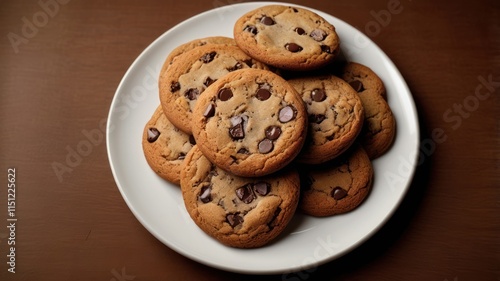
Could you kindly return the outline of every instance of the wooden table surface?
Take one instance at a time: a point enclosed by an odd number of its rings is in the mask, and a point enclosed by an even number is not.
[[[242,0],[187,1],[5,0],[0,4],[0,174],[0,280],[350,280],[424,280],[431,281],[500,280],[500,1],[376,0],[290,1],[320,10],[342,19],[367,34],[395,63],[411,89],[419,114],[423,158],[405,200],[388,223],[367,242],[343,257],[314,269],[286,275],[254,276],[227,272],[205,266],[180,255],[163,244],[147,231],[133,215],[120,194],[110,169],[104,136],[106,118],[117,86],[133,61],[153,40],[178,23],[199,13],[221,6],[237,3]],[[58,176],[53,163],[66,163],[68,155],[78,147],[91,131],[95,133],[91,146]],[[8,216],[9,180],[15,176],[15,231]],[[15,273],[9,272],[10,248],[15,240]],[[399,9],[384,18],[394,6]]]

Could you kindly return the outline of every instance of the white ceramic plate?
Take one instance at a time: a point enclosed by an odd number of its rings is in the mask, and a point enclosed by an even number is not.
[[[356,247],[375,233],[391,216],[402,200],[410,184],[416,166],[419,135],[417,114],[411,94],[402,76],[388,57],[370,39],[348,24],[326,13],[312,9],[334,25],[341,39],[343,52],[348,60],[362,63],[372,68],[385,83],[389,102],[397,121],[397,133],[394,144],[389,152],[373,162],[375,173],[373,190],[365,202],[357,209],[347,214],[325,218],[316,218],[297,214],[285,232],[275,241],[266,247],[255,249],[236,249],[224,246],[203,233],[190,218],[184,207],[179,187],[170,184],[158,177],[149,167],[143,155],[141,140],[143,128],[159,103],[157,80],[162,63],[171,50],[182,43],[198,38],[217,35],[232,37],[232,28],[236,20],[248,11],[271,2],[256,2],[225,6],[199,14],[179,24],[162,35],[143,51],[127,71],[117,90],[110,108],[107,130],[107,148],[110,163],[115,180],[124,199],[133,213],[149,232],[169,247],[183,255],[204,264],[225,270],[243,273],[284,273],[309,269],[342,256]]]

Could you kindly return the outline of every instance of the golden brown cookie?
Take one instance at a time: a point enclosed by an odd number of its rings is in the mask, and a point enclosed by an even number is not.
[[[299,208],[305,213],[314,216],[322,217],[345,213],[351,211],[359,206],[365,199],[371,190],[373,178],[373,170],[371,162],[362,146],[355,144],[347,152],[326,165],[310,165],[304,166],[299,170],[301,174],[301,198],[299,204]]]
[[[270,71],[253,69],[241,69],[228,74],[212,84],[199,98],[192,115],[193,119],[192,124],[193,134],[200,149],[210,161],[221,168],[237,175],[250,177],[266,175],[275,172],[288,164],[298,155],[305,141],[307,129],[307,113],[302,99],[291,85],[282,78]]]
[[[251,11],[239,18],[235,24],[233,33],[235,41],[240,48],[253,57],[267,64],[278,68],[290,70],[310,70],[319,68],[332,62],[339,50],[339,39],[334,26],[317,14],[304,8],[280,5],[267,5]]]
[[[199,96],[209,85],[229,72],[240,69],[247,68],[268,69],[266,65],[253,59],[242,51],[237,46],[216,44],[209,44],[197,47],[176,57],[170,66],[161,75],[159,79],[160,99],[163,110],[168,119],[177,127],[186,133],[191,134],[191,113]]]
[[[296,170],[288,169],[266,177],[252,178],[239,177],[218,168],[209,161],[195,145],[187,155],[181,174],[181,187],[184,203],[189,214],[195,223],[206,233],[225,245],[241,248],[256,248],[267,244],[278,236],[285,228],[293,217],[298,204],[300,189],[300,179]]]
[[[151,118],[144,127],[142,139],[142,145],[145,157],[150,167],[161,177],[177,185],[180,183],[180,171],[183,160],[194,144],[194,138],[175,127],[166,117],[163,113],[161,106],[158,106]]]
[[[332,75],[323,75],[319,76],[307,76],[299,78],[295,78],[287,81],[298,91],[305,103],[307,108],[309,124],[308,133],[308,137],[304,146],[301,152],[297,158],[298,162],[313,164],[319,164],[333,159],[348,149],[355,140],[363,127],[364,117],[364,109],[358,95],[344,80]]]
[[[379,157],[389,150],[394,140],[396,129],[395,119],[391,109],[385,100],[381,96],[374,92],[363,92],[360,96],[365,112],[365,118],[363,130],[360,134],[359,139],[361,143],[371,159],[374,159]]]
[[[175,48],[170,52],[165,60],[160,73],[163,73],[170,66],[172,62],[176,57],[197,47],[209,44],[235,45],[236,44],[233,38],[222,36],[209,36],[211,37],[206,37],[192,40],[187,42],[180,45]]]

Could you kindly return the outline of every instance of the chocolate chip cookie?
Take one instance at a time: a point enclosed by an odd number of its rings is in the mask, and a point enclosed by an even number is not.
[[[163,110],[168,119],[177,127],[186,133],[191,134],[191,113],[197,100],[200,95],[209,85],[229,72],[240,69],[246,68],[269,69],[266,65],[253,59],[236,46],[219,44],[209,44],[197,47],[176,57],[170,66],[160,76],[159,81],[160,99]]]
[[[319,76],[308,76],[300,78],[295,78],[287,81],[298,91],[305,103],[307,108],[309,124],[307,141],[297,159],[300,163],[319,164],[330,160],[338,156],[350,147],[353,142],[355,141],[363,126],[364,118],[364,109],[357,93],[344,80],[332,75],[323,75]]]
[[[395,137],[396,127],[396,122],[391,109],[386,101],[378,93],[366,91],[359,95],[360,96],[365,112],[365,118],[364,125],[359,137],[361,143],[369,155],[370,159],[374,159],[383,155],[391,146]]]
[[[225,171],[212,164],[195,145],[187,155],[181,173],[181,185],[182,195],[187,211],[196,224],[206,233],[225,245],[241,248],[256,248],[267,244],[278,236],[285,228],[294,215],[298,203],[300,191],[300,179],[296,170],[287,169],[266,177],[252,178],[239,177]]]
[[[298,155],[305,141],[307,129],[307,114],[305,106],[301,98],[293,87],[284,79],[270,71],[253,69],[242,69],[228,74],[208,87],[198,100],[192,115],[193,135],[199,145],[199,149],[216,165],[225,170],[240,176],[254,177],[272,173],[282,168],[288,164]]]
[[[348,82],[358,93],[365,110],[365,119],[363,129],[359,137],[361,143],[371,159],[377,158],[384,154],[389,149],[393,142],[396,130],[396,121],[391,109],[386,100],[386,92],[382,82],[378,76],[373,71],[367,67],[358,63],[349,62],[343,70],[342,78]]]
[[[194,48],[208,44],[236,45],[236,44],[233,38],[222,36],[211,36],[209,37],[201,38],[192,40],[180,45],[175,48],[170,52],[165,60],[160,73],[163,73],[171,64],[174,59],[178,56],[193,49]]]
[[[339,52],[339,39],[334,26],[317,14],[309,10],[303,8],[280,5],[266,5],[245,14],[236,21],[233,32],[235,41],[240,48],[253,57],[269,65],[288,70],[312,70],[329,64]]]
[[[299,170],[301,174],[301,198],[299,204],[300,210],[309,215],[322,217],[345,213],[351,211],[359,206],[365,199],[371,190],[373,178],[373,171],[372,164],[362,146],[354,144],[350,149],[327,165],[308,165],[303,167]]]
[[[177,185],[180,183],[180,173],[182,163],[186,155],[195,143],[193,137],[181,131],[170,122],[163,113],[161,106],[158,106],[150,119],[144,127],[142,139],[142,145],[145,157],[150,167],[161,177]]]

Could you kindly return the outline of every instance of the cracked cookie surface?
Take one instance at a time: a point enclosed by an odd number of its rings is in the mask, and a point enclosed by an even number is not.
[[[256,248],[267,244],[283,232],[293,216],[297,207],[300,191],[300,179],[296,170],[286,169],[265,177],[253,178],[238,177],[219,168],[211,163],[195,145],[187,155],[181,174],[181,187],[182,195],[187,211],[196,224],[206,233],[225,245],[241,248]]]
[[[365,199],[371,190],[373,178],[373,169],[372,164],[365,151],[359,144],[354,144],[350,149],[327,165],[308,165],[303,167],[299,170],[301,174],[301,198],[299,203],[299,207],[304,213],[318,217],[329,216],[345,213],[351,211],[359,206]]]
[[[304,101],[307,107],[309,127],[306,142],[301,152],[296,160],[301,163],[318,164],[334,159],[350,147],[360,132],[363,126],[364,116],[364,109],[360,99],[356,92],[343,80],[333,75],[322,75],[298,78],[287,80],[297,91]]]
[[[259,60],[278,68],[292,70],[312,70],[323,66],[331,62],[339,52],[339,39],[334,26],[317,14],[309,10],[298,7],[279,5],[267,5],[246,13],[235,22],[233,34],[235,41],[245,52]]]
[[[293,87],[281,77],[269,71],[252,69],[242,69],[228,74],[211,85],[200,97],[193,112],[193,134],[200,149],[210,161],[221,168],[240,176],[260,176],[272,173],[282,168],[291,162],[299,153],[305,141],[307,130],[307,114],[305,106],[301,98]]]
[[[178,185],[180,182],[180,172],[182,163],[185,157],[194,144],[194,138],[175,127],[166,117],[163,113],[161,106],[158,106],[150,119],[144,127],[142,139],[142,146],[145,157],[152,170],[164,179]]]
[[[220,44],[206,44],[208,45],[199,46],[176,57],[165,71],[161,73],[159,80],[160,101],[164,112],[168,119],[177,127],[186,133],[191,134],[191,114],[198,98],[207,87],[221,77],[230,72],[235,70],[247,68],[268,69],[266,65],[253,59],[236,46]]]

